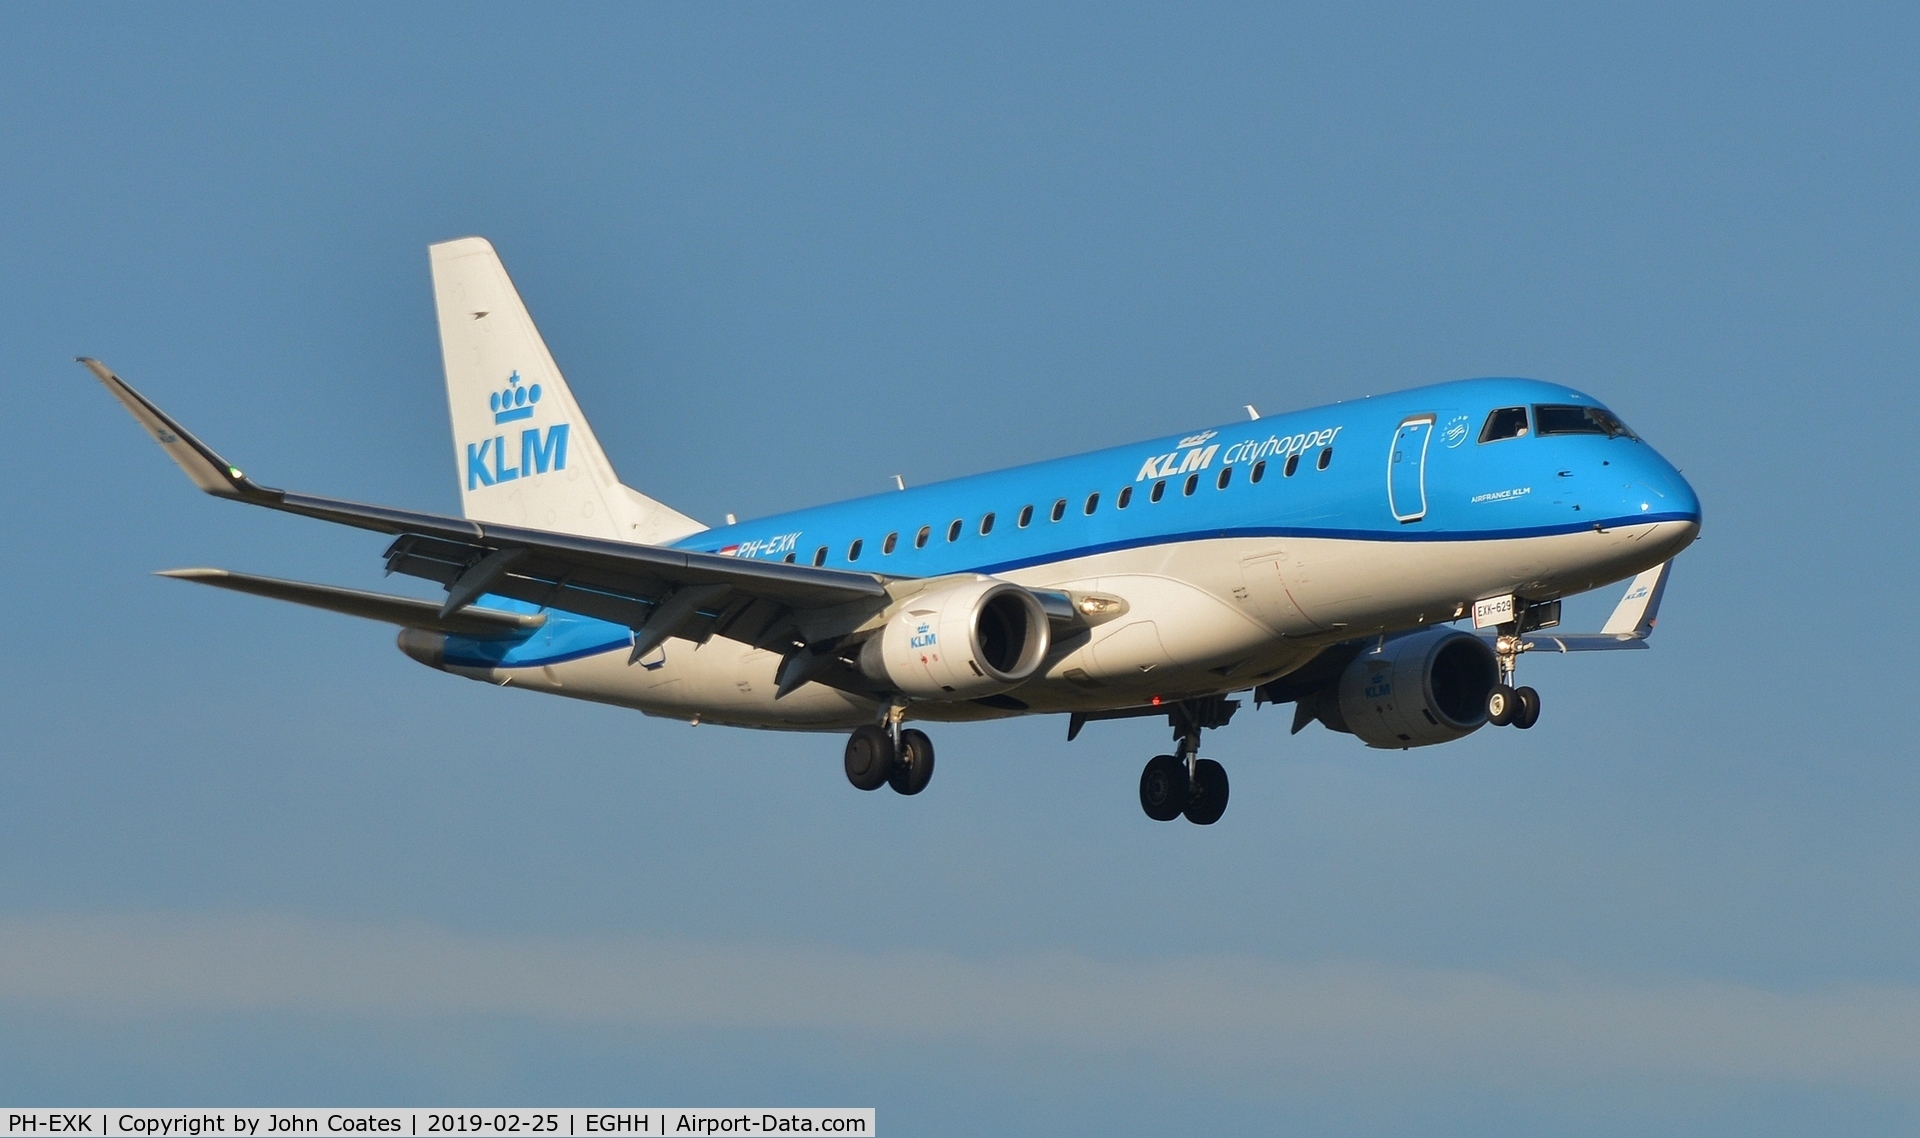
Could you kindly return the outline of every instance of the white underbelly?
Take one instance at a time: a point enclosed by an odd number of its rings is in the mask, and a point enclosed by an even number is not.
[[[1005,579],[1033,588],[1083,591],[1121,597],[1126,613],[1091,629],[1061,637],[1036,678],[993,701],[916,705],[908,715],[928,719],[977,719],[1020,713],[1105,709],[1247,689],[1299,666],[1328,644],[1344,639],[1455,619],[1462,603],[1510,590],[1541,595],[1583,591],[1664,560],[1662,531],[1643,525],[1607,531],[1502,540],[1390,542],[1308,537],[1224,538],[1109,552],[1005,573]],[[774,700],[778,655],[717,637],[702,646],[676,639],[633,665],[625,648],[550,666],[462,672],[478,679],[634,708],[651,715],[771,729],[831,730],[875,721],[878,703],[815,682]]]

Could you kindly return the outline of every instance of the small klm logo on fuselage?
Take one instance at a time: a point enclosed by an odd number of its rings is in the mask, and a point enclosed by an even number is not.
[[[470,490],[564,469],[566,465],[569,424],[554,424],[544,432],[537,425],[521,431],[519,465],[510,467],[504,462],[508,449],[506,436],[500,434],[466,446],[466,489]],[[508,378],[506,388],[489,394],[489,407],[496,425],[531,419],[544,394],[539,384],[523,385],[517,369]]]

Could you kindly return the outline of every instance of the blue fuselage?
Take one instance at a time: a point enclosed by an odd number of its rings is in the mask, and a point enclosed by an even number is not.
[[[1629,435],[1537,433],[1481,442],[1482,427],[1494,409],[1536,405],[1602,407],[1595,399],[1565,387],[1523,379],[1477,379],[1431,386],[1260,419],[773,516],[704,532],[683,543],[685,548],[914,577],[970,572],[991,574],[1113,550],[1216,537],[1311,536],[1368,541],[1420,542],[1532,537],[1656,521],[1700,521],[1700,505],[1687,481],[1653,447]],[[1427,433],[1399,434],[1403,422],[1430,415]]]
[[[1390,630],[1459,615],[1442,604],[1518,587],[1541,601],[1617,579],[1671,556],[1698,532],[1700,502],[1678,470],[1591,397],[1559,385],[1523,379],[1477,379],[1430,386],[1214,428],[762,518],[701,532],[679,544],[689,550],[910,578],[1009,574],[1029,584],[1116,571],[1162,559],[1196,582],[1195,564],[1234,561],[1233,571],[1200,588],[1244,599],[1280,638]],[[538,634],[488,639],[448,638],[447,663],[481,669],[546,666],[623,650],[633,633],[624,626],[556,610]],[[1279,542],[1296,549],[1278,579],[1239,576],[1238,560]],[[1565,536],[1622,528],[1661,536],[1637,550],[1602,540],[1569,548]],[[498,607],[527,611],[531,606],[496,598]],[[1485,555],[1449,556],[1471,543]],[[1431,569],[1431,589],[1413,582]],[[1276,593],[1262,609],[1262,586]]]

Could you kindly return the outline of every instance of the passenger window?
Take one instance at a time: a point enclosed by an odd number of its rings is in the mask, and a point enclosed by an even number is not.
[[[1160,480],[1155,483],[1150,492],[1150,502],[1157,503],[1162,500],[1167,484],[1165,480]]]
[[[884,540],[882,549],[883,555],[889,555],[894,552],[897,544],[898,534],[896,531],[888,534]]]
[[[1525,407],[1500,408],[1489,413],[1478,440],[1481,444],[1504,439],[1523,437],[1528,433],[1528,413]]]
[[[1089,495],[1086,501],[1084,509],[1084,513],[1089,516],[1095,513],[1100,499],[1100,493],[1096,492]]]
[[[1288,457],[1283,470],[1283,476],[1290,478],[1296,473],[1299,461],[1299,454],[1296,453]]]
[[[957,541],[962,529],[963,525],[962,519],[954,519],[949,525],[947,533],[947,539],[950,543]]]
[[[783,559],[783,564],[794,564],[796,560],[796,554],[790,551]]]
[[[1124,510],[1129,506],[1132,494],[1132,487],[1123,487],[1117,496],[1115,503],[1116,508]]]
[[[930,538],[931,526],[922,526],[917,533],[914,542],[914,548],[919,549],[924,548]]]
[[[1198,473],[1188,475],[1183,488],[1183,494],[1186,496],[1192,496],[1196,491],[1198,480]]]
[[[1263,478],[1267,463],[1264,459],[1257,462],[1250,472],[1249,481],[1256,484],[1260,482]]]
[[[1234,468],[1230,465],[1222,468],[1217,480],[1217,489],[1225,489],[1230,484]]]
[[[1330,465],[1333,454],[1333,450],[1330,446],[1321,451],[1316,466],[1318,470],[1326,470]]]
[[[979,531],[980,535],[985,536],[991,533],[995,523],[996,514],[989,512],[981,520]]]
[[[823,545],[817,549],[813,559],[813,563],[816,567],[824,565],[828,551],[828,547]]]
[[[1022,508],[1017,520],[1017,524],[1019,528],[1027,528],[1031,522],[1034,508],[1031,504]]]
[[[1050,517],[1053,522],[1058,522],[1063,518],[1067,503],[1065,498],[1056,501],[1051,510]]]
[[[850,562],[857,561],[862,550],[863,544],[863,539],[855,539],[851,544],[848,550],[847,559]]]

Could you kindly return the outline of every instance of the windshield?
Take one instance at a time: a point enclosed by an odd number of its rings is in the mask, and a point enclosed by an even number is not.
[[[1528,414],[1525,406],[1495,409],[1488,415],[1478,441],[1482,443],[1525,436],[1528,432]]]
[[[1574,405],[1534,405],[1534,422],[1536,433],[1542,436],[1576,434],[1598,434],[1614,437],[1639,438],[1615,414],[1601,407]]]

